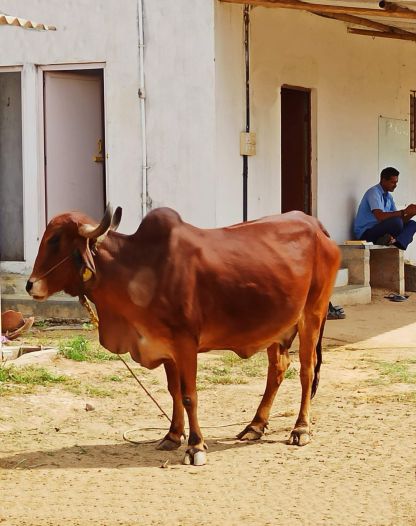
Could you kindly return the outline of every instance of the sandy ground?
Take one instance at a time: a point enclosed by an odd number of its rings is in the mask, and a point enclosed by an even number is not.
[[[106,375],[121,375],[124,382],[114,383],[114,397],[100,397],[73,394],[59,387],[41,388],[29,394],[2,396],[0,419],[0,524],[21,526],[164,525],[187,526],[256,524],[260,525],[362,525],[381,526],[416,525],[416,352],[416,293],[404,303],[392,303],[379,296],[371,305],[346,307],[347,320],[328,321],[320,386],[312,408],[313,435],[311,443],[301,448],[286,444],[299,407],[300,391],[299,378],[284,380],[278,395],[268,433],[260,442],[240,443],[233,438],[253,415],[264,389],[264,379],[255,378],[243,385],[214,385],[200,392],[199,414],[209,448],[207,465],[202,467],[181,465],[185,446],[174,452],[159,452],[147,441],[161,438],[167,427],[166,421],[126,372],[121,362],[90,364],[65,360],[51,361],[47,367],[86,381]],[[163,369],[145,375],[145,381],[162,406],[170,410],[170,399],[164,387]],[[410,376],[405,380],[381,374],[383,364],[407,364]],[[142,443],[132,444],[123,440],[123,431],[132,430],[129,436]],[[298,368],[297,355],[293,353],[293,368]],[[94,406],[94,411],[85,411],[86,402]],[[201,360],[214,359],[212,352]]]

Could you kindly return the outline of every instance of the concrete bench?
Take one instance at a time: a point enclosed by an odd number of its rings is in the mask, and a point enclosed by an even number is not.
[[[339,247],[341,251],[342,257],[341,267],[348,268],[349,276],[349,283],[366,286],[373,288],[384,288],[403,295],[405,291],[404,252],[394,247],[390,247],[378,245],[357,245],[341,244]]]

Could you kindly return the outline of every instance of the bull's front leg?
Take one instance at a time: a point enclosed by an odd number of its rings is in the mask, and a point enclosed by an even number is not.
[[[196,466],[204,465],[206,462],[206,451],[207,447],[204,441],[197,417],[197,393],[196,386],[197,364],[197,350],[195,345],[188,341],[181,349],[179,370],[181,386],[182,400],[183,405],[187,413],[189,424],[189,432],[188,445],[183,462],[186,465],[192,464]]]
[[[171,425],[169,431],[157,446],[158,451],[159,450],[171,451],[179,448],[181,444],[181,440],[184,435],[184,407],[182,401],[182,397],[180,379],[178,368],[174,362],[166,362],[164,366],[167,378],[168,389],[173,401],[173,408]]]

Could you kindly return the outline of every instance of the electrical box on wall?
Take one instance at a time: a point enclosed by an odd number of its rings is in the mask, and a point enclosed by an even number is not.
[[[240,155],[252,156],[256,154],[256,132],[240,132]]]

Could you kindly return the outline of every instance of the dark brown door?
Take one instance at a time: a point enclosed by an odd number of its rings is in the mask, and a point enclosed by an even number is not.
[[[311,210],[311,144],[310,91],[301,89],[289,88],[281,88],[281,95],[281,184],[281,209],[282,213],[294,210],[300,210],[310,214]]]

